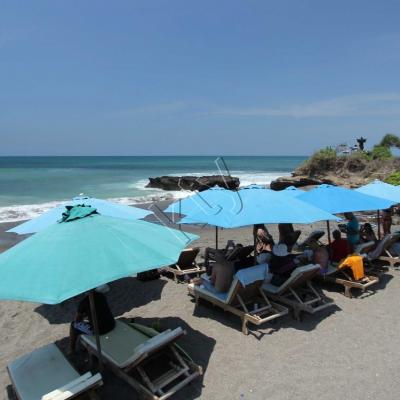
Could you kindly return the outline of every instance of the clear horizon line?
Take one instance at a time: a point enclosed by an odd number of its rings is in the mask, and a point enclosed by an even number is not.
[[[114,155],[110,154],[106,155],[57,155],[53,154],[35,155],[22,155],[15,154],[11,155],[0,155],[0,158],[7,157],[309,157],[311,154],[265,154],[261,155],[247,154],[225,154],[221,155],[211,154],[203,154],[199,155],[189,154],[162,154],[140,155],[136,154],[128,155]]]

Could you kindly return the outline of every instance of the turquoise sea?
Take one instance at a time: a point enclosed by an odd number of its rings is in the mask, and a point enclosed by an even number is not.
[[[297,156],[268,156],[262,157],[234,156],[224,157],[223,161],[217,157],[209,156],[185,156],[145,157],[134,156],[130,157],[0,157],[0,222],[29,219],[52,207],[81,193],[90,196],[113,200],[125,204],[133,204],[188,196],[189,192],[166,192],[161,190],[145,188],[149,177],[164,175],[202,175],[227,173],[226,166],[231,174],[240,178],[241,186],[256,183],[268,185],[276,177],[289,174],[306,158]]]

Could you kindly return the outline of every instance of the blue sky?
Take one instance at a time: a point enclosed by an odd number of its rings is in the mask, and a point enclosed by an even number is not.
[[[346,141],[350,143],[360,135],[367,137],[369,147],[388,131],[400,135],[400,4],[398,0],[373,1],[357,0],[337,1],[204,0],[54,1],[34,0],[28,1],[2,0],[0,19],[0,155],[70,155],[243,154],[271,155],[284,154],[308,154],[320,147]]]

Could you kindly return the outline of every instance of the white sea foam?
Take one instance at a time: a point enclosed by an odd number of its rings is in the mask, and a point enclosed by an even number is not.
[[[63,201],[53,201],[39,204],[15,205],[0,207],[0,222],[8,222],[26,220],[31,219],[61,204]]]
[[[166,200],[172,201],[180,198],[184,198],[191,195],[194,192],[186,191],[165,191],[161,189],[151,188],[146,188],[148,181],[147,179],[141,179],[129,185],[129,189],[133,189],[140,194],[135,196],[127,197],[109,198],[108,200],[121,204],[128,205],[133,205],[143,203],[148,203]],[[0,207],[0,222],[9,222],[26,220],[34,218],[56,206],[62,204],[64,200],[59,200],[35,204],[15,205]],[[241,187],[253,184],[257,184],[269,186],[272,180],[280,176],[286,176],[291,175],[286,172],[256,172],[250,173],[247,171],[231,171],[231,175],[239,178]],[[189,175],[193,176],[216,175],[215,171],[204,171],[200,172],[194,172],[175,174],[169,176],[178,176]]]
[[[65,201],[61,200],[59,201],[55,201],[36,204],[16,205],[0,207],[0,223],[27,220],[34,218],[49,210],[62,204]],[[187,197],[192,192],[184,191],[168,191],[170,192],[159,190],[159,193],[145,194],[141,196],[129,197],[109,198],[108,200],[119,204],[128,205],[143,204],[161,201],[172,201],[176,199]]]

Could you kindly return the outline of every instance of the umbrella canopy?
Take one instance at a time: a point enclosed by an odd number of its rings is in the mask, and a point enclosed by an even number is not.
[[[241,200],[237,202],[234,207],[220,209],[216,212],[211,208],[195,214],[191,214],[183,218],[180,222],[185,224],[204,223],[225,228],[232,228],[263,223],[303,223],[307,224],[323,220],[339,220],[335,216],[318,208],[292,197],[286,196],[268,189],[239,190]]]
[[[199,237],[155,224],[139,220],[134,221],[95,214],[92,207],[74,207],[62,222],[54,224],[25,240],[0,255],[1,278],[0,283],[0,299],[29,301],[50,304],[55,304],[111,281],[137,273],[175,263],[183,249],[192,241]]]
[[[390,207],[395,202],[364,194],[351,189],[330,185],[323,184],[318,186],[311,191],[305,192],[295,198],[316,206],[324,210],[333,214],[339,213],[359,211],[368,211],[385,209]]]
[[[395,202],[400,204],[400,187],[395,186],[378,180],[376,180],[368,184],[360,187],[355,191],[365,194],[381,198]]]
[[[72,201],[64,203],[63,204],[48,211],[33,219],[19,225],[7,231],[19,234],[29,234],[38,232],[46,228],[60,220],[66,206],[85,205],[95,207],[100,214],[118,218],[122,218],[134,220],[143,218],[152,213],[151,211],[129,206],[114,203],[109,201],[93,198],[80,196],[72,199]]]
[[[215,208],[215,211],[225,207],[232,207],[238,200],[237,192],[225,189],[218,186],[197,193],[189,197],[185,198],[173,203],[164,210],[166,212],[176,213],[180,214],[187,215]]]

